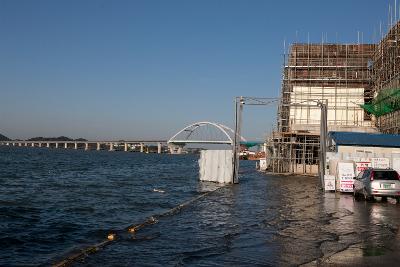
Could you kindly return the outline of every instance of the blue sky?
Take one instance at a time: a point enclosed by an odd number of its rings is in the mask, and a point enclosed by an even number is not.
[[[206,1],[154,1],[150,0],[136,1],[10,1],[0,0],[0,132],[12,138],[27,138],[35,136],[55,136],[66,135],[74,138],[107,139],[168,138],[186,125],[196,121],[213,121],[233,126],[233,98],[238,95],[269,97],[279,96],[281,79],[283,42],[306,42],[309,34],[311,42],[321,42],[322,35],[327,36],[329,42],[357,42],[358,31],[364,42],[373,42],[381,20],[386,29],[389,3],[393,5],[394,1],[365,0],[305,1],[260,1],[252,0]],[[258,139],[271,129],[276,120],[276,109],[272,106],[268,108],[247,108],[244,117],[245,125],[244,136],[251,139]]]

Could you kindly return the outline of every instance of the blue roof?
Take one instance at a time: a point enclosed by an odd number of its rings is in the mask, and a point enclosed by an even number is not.
[[[328,135],[335,141],[336,145],[358,146],[381,147],[400,147],[400,135],[390,134],[363,133],[359,132],[329,132]]]

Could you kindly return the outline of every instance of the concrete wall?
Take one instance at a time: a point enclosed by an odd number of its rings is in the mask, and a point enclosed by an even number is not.
[[[400,173],[400,148],[369,147],[361,147],[341,146],[341,149],[339,146],[338,152],[327,152],[326,162],[327,164],[325,173],[331,175],[337,175],[336,170],[336,165],[341,161],[353,161],[356,165],[358,161],[359,162],[369,162],[373,163],[374,159],[387,159],[390,168],[394,169]],[[372,163],[370,166],[374,167]],[[357,170],[355,174],[358,174]]]
[[[337,153],[348,154],[363,154],[363,156],[369,156],[375,154],[399,154],[400,156],[400,148],[379,147],[373,147],[353,146],[338,146],[337,151],[339,152]]]

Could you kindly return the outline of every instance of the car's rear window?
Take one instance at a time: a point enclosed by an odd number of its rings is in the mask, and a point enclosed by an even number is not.
[[[396,171],[374,171],[374,179],[379,180],[398,180],[398,175]]]

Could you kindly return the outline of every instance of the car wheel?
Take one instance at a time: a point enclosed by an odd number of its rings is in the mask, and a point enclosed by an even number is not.
[[[396,203],[399,204],[400,204],[400,197],[396,197]]]
[[[384,197],[381,197],[381,201],[383,202],[387,202],[387,200],[388,200],[386,196],[382,196]]]

